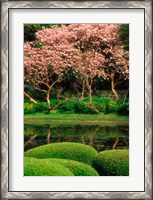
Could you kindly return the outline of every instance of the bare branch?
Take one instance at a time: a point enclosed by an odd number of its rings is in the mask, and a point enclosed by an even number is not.
[[[24,95],[28,98],[29,98],[31,102],[36,103],[37,103],[37,101],[33,99],[30,95],[25,92],[24,91]]]

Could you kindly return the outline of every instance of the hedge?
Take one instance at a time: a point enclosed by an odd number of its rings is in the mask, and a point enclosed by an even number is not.
[[[101,152],[94,158],[92,166],[96,169],[101,176],[129,176],[129,150],[106,150]]]
[[[25,156],[27,157],[42,158],[55,158],[68,159],[77,161],[91,165],[92,165],[93,158],[98,155],[98,152],[93,148],[87,145],[81,144],[82,143],[66,142],[62,142],[60,143],[56,143],[43,145],[38,147],[36,147],[25,152]]]
[[[44,159],[38,159],[27,157],[25,157],[24,160],[24,176],[74,176],[72,172],[67,168],[62,165],[61,165],[57,163],[50,162],[50,160]]]
[[[47,159],[54,163],[56,163],[62,165],[67,168],[76,176],[99,176],[99,175],[96,170],[89,165],[82,163],[81,163],[77,161],[65,159],[52,158],[54,159]]]

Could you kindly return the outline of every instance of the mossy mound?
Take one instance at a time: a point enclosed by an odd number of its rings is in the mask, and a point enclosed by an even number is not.
[[[42,158],[57,158],[73,160],[92,165],[93,158],[98,155],[98,152],[93,148],[87,145],[82,144],[78,143],[68,142],[63,142],[61,143],[56,143],[44,145],[31,149],[25,152],[25,156],[27,157]]]
[[[93,165],[92,165],[98,172],[101,176],[129,176],[129,150],[107,150],[99,153],[98,156],[95,157],[93,161]]]
[[[55,158],[56,159],[52,158],[54,159],[47,159],[54,163],[56,163],[62,165],[70,170],[74,175],[75,176],[99,176],[99,175],[96,170],[89,165],[82,163],[81,163],[77,161],[65,159],[61,159]]]
[[[74,176],[72,172],[67,168],[62,165],[61,165],[57,163],[50,162],[50,160],[44,159],[38,159],[27,157],[25,157],[24,160],[24,176]]]

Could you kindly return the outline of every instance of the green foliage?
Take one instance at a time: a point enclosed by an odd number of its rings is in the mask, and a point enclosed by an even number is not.
[[[76,96],[76,92],[72,91],[64,91],[63,94],[63,98],[68,99],[75,100],[79,100],[80,94],[77,94]]]
[[[124,103],[120,105],[119,106],[117,112],[118,115],[129,115],[129,104],[128,103]]]
[[[58,108],[59,112],[62,113],[75,113],[75,103],[77,102],[69,101],[68,102],[61,104]]]
[[[97,112],[96,113],[94,109],[90,107],[86,104],[85,103],[73,100],[72,100],[70,101],[69,101],[60,105],[58,108],[59,112],[62,113],[69,113],[73,114],[71,113],[84,114],[96,114]]]
[[[48,110],[48,106],[46,102],[40,102],[36,104],[35,103],[35,108],[36,112],[43,112]]]
[[[99,175],[96,170],[89,165],[83,163],[79,163],[81,162],[65,159],[60,159],[54,158],[56,159],[50,159],[51,162],[56,163],[62,165],[70,170],[74,175],[75,176],[99,176]]]
[[[129,50],[129,24],[122,24],[120,30],[120,36],[123,43],[125,45],[125,49],[128,50]]]
[[[49,28],[53,25],[49,24],[25,24],[24,27],[24,41],[34,41],[36,39],[35,34],[36,32],[43,29],[44,28]]]
[[[41,48],[46,45],[41,43],[40,45],[39,43],[37,44],[32,45],[32,47],[37,48]]]
[[[26,102],[24,104],[24,114],[32,114],[36,112],[35,104],[34,103]]]
[[[25,152],[25,156],[27,157],[42,158],[57,158],[68,159],[77,161],[85,163],[91,165],[92,163],[93,158],[98,154],[96,150],[90,146],[78,143],[68,142],[65,142],[61,143],[56,143],[44,145],[31,149]]]
[[[108,104],[106,105],[105,112],[105,114],[107,110],[107,113],[116,113],[118,109],[119,106],[118,101],[114,100],[110,100]]]
[[[60,113],[71,114],[95,114],[99,113],[96,111],[103,112],[104,114],[115,113],[113,114],[124,115],[128,115],[129,113],[129,107],[128,98],[125,102],[121,101],[118,100],[118,101],[111,99],[106,98],[102,98],[94,97],[93,100],[92,104],[88,102],[88,98],[84,99],[82,102],[74,100],[70,100],[62,103],[62,104],[57,107],[56,106],[56,111]],[[46,102],[39,102],[35,104],[31,102],[27,101],[25,101],[24,106],[24,114],[33,114],[37,112],[44,112],[48,111],[48,106]],[[57,105],[58,101],[57,99],[51,99],[50,102],[51,102],[51,106],[54,107]],[[54,111],[50,112],[51,113]]]
[[[24,85],[24,88],[25,92],[26,92],[32,97],[36,100],[41,102],[45,102],[46,100],[46,94],[40,91],[36,90],[32,87],[28,85]],[[25,97],[24,100],[26,101],[30,101],[28,100],[30,99]]]
[[[119,114],[120,112],[119,110],[122,108],[122,112],[121,110],[122,113],[127,113],[123,111],[125,110],[123,109],[127,109],[127,103],[126,106],[123,106],[123,105],[122,101],[118,101],[108,98],[103,98],[93,97],[93,106],[98,110],[100,111],[98,112],[104,112],[105,114],[112,113]],[[86,98],[82,101],[85,102],[89,101],[88,100],[88,98]]]
[[[35,36],[35,32],[37,32],[37,31],[42,29],[42,25],[40,24],[25,24],[24,27],[24,41],[32,41],[36,39]]]
[[[36,40],[35,33],[40,30],[47,28],[51,28],[49,27],[54,26],[60,27],[63,25],[61,24],[25,24],[24,27],[24,39],[25,43],[27,41],[32,41]]]
[[[38,112],[44,112],[48,110],[48,106],[46,102],[36,103],[28,102],[24,102],[24,114],[32,114]]]
[[[55,105],[59,102],[58,101],[57,99],[52,99],[50,100],[51,106],[55,107],[53,106],[57,106]]]
[[[99,112],[104,112],[106,114],[110,113],[114,113],[120,115],[128,115],[129,113],[129,108],[128,99],[124,102],[121,100],[115,100],[108,98],[102,98],[94,97],[93,100],[93,104],[98,111],[99,109]],[[88,100],[86,99],[83,101],[85,102]]]
[[[99,153],[97,157],[95,157],[93,161],[93,165],[92,166],[97,170],[100,175],[105,176],[128,176],[129,174],[129,150],[107,150]]]
[[[67,168],[62,165],[61,165],[57,163],[52,162],[48,159],[38,159],[25,157],[24,160],[24,176],[74,176],[72,172]]]
[[[88,104],[84,104],[84,103],[79,102],[75,104],[75,113],[86,114],[97,114],[97,113],[91,106],[90,108]]]

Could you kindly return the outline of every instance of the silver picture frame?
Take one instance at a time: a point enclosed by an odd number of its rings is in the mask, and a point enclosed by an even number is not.
[[[2,1],[1,4],[1,200],[12,199],[152,199],[152,1],[122,1],[116,0],[118,1]],[[144,40],[145,46],[145,95],[145,107],[144,105],[145,113],[145,151],[144,155],[145,159],[145,190],[142,192],[102,192],[80,192],[40,192],[13,192],[9,191],[9,155],[8,151],[9,131],[9,92],[8,88],[9,76],[11,76],[9,73],[8,58],[9,60],[9,46],[8,27],[9,19],[8,17],[9,9],[16,9],[19,8],[74,8],[105,8],[109,9],[116,8],[124,9],[133,8],[139,8],[144,9],[145,15],[145,36]]]

